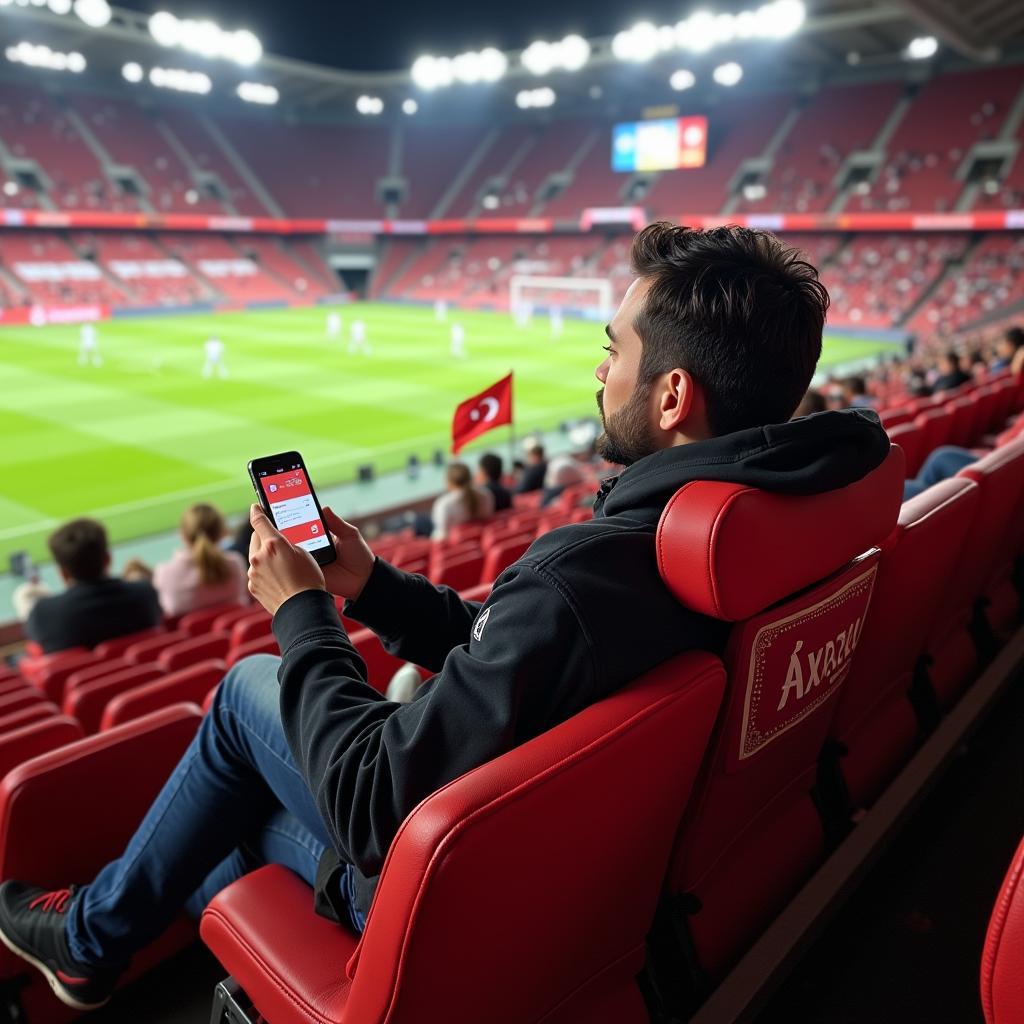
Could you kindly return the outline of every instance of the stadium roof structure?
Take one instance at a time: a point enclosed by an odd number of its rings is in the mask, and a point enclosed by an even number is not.
[[[697,99],[711,78],[711,68],[723,60],[740,60],[746,72],[744,88],[789,87],[870,76],[928,76],[933,68],[963,62],[995,62],[1024,54],[1024,0],[853,0],[807,0],[806,17],[797,32],[786,39],[734,41],[703,53],[660,53],[650,61],[626,63],[615,54],[612,36],[589,39],[590,54],[580,70],[534,74],[523,65],[523,50],[505,51],[507,69],[497,81],[426,92],[417,88],[409,68],[377,72],[347,71],[265,52],[250,68],[161,46],[151,34],[148,14],[112,6],[108,23],[95,28],[67,12],[72,0],[42,6],[47,0],[0,0],[0,36],[5,47],[22,40],[84,55],[91,86],[124,89],[123,66],[130,61],[145,69],[160,66],[202,72],[213,80],[212,94],[201,101],[239,103],[235,93],[239,83],[256,81],[277,88],[281,109],[300,117],[356,117],[356,99],[367,92],[384,99],[384,112],[399,117],[403,100],[415,99],[424,114],[457,115],[461,108],[475,111],[499,105],[515,116],[514,94],[530,85],[552,85],[558,92],[558,112],[572,113],[635,109],[679,98],[668,86],[669,74],[681,64],[698,72]],[[940,46],[934,60],[907,61],[907,44],[924,34],[936,37]],[[712,13],[738,11],[743,5],[735,0],[707,4]],[[139,83],[140,97],[152,87],[144,80]],[[4,75],[17,69],[7,64]]]

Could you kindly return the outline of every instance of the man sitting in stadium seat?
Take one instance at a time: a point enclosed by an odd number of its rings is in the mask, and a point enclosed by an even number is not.
[[[516,489],[516,493],[523,494],[543,489],[547,466],[547,461],[544,448],[539,443],[530,447],[526,455],[526,464]]]
[[[476,481],[480,488],[489,491],[492,496],[494,504],[494,512],[500,512],[512,507],[512,496],[508,489],[502,484],[503,466],[501,457],[493,453],[484,453],[479,460]]]
[[[270,614],[283,657],[247,658],[228,672],[195,738],[124,852],[85,887],[52,892],[12,879],[0,886],[0,939],[45,974],[59,998],[76,1007],[104,1003],[130,956],[162,931],[185,905],[196,912],[222,887],[263,861],[284,863],[317,889],[317,910],[362,930],[385,856],[403,820],[421,800],[449,781],[532,738],[685,649],[723,650],[730,627],[679,605],[660,578],[654,546],[659,516],[677,489],[692,480],[730,481],[797,496],[842,488],[862,478],[886,458],[890,444],[874,413],[864,410],[829,412],[788,422],[808,386],[820,353],[828,297],[814,268],[768,233],[735,227],[699,232],[659,223],[638,234],[631,254],[637,276],[607,330],[607,356],[596,369],[603,430],[597,452],[626,470],[600,487],[592,520],[548,532],[499,577],[483,606],[376,559],[356,529],[324,509],[339,558],[324,569],[276,530],[257,505],[252,508],[251,592]],[[393,703],[366,684],[364,666],[341,624],[332,594],[346,598],[345,614],[375,630],[392,654],[437,672],[407,703]],[[543,842],[543,835],[527,834],[523,844]]]
[[[162,620],[156,592],[151,584],[144,580],[129,581],[108,575],[111,560],[106,532],[101,523],[82,517],[65,524],[48,537],[48,545],[67,587],[61,594],[38,597],[27,619],[24,633],[47,653],[80,646],[91,647],[109,639],[155,626]]]

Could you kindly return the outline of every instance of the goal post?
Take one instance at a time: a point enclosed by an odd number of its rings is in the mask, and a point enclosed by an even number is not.
[[[525,309],[549,312],[554,309],[571,310],[581,315],[598,319],[608,319],[614,310],[612,281],[603,278],[561,277],[520,274],[510,278],[509,308],[513,315]]]

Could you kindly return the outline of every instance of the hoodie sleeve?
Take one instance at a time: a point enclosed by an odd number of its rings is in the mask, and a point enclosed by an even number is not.
[[[379,558],[358,600],[347,603],[344,614],[372,629],[379,637],[390,654],[436,672],[452,649],[468,642],[472,624],[481,607],[479,602],[464,601],[452,588],[435,586],[423,576],[402,572]]]
[[[539,710],[567,700],[567,690],[576,696],[593,692],[595,678],[590,644],[576,614],[559,589],[537,570],[519,566],[507,572],[480,613],[466,642],[452,650],[431,686],[409,704],[391,703],[363,681],[362,664],[339,621],[329,594],[309,590],[290,599],[275,615],[274,630],[281,647],[281,716],[287,740],[338,853],[368,878],[377,875],[400,824],[422,799],[453,779],[512,748],[542,720],[549,716]]]

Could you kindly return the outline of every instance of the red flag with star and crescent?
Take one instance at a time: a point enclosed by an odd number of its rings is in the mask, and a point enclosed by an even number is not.
[[[483,391],[459,404],[455,411],[452,426],[452,453],[456,454],[469,442],[498,426],[510,424],[512,420],[512,372]]]

